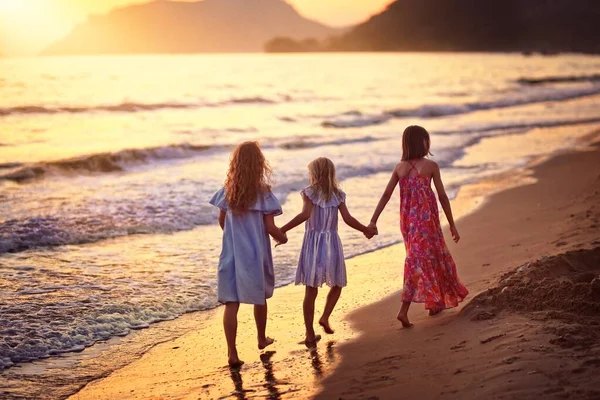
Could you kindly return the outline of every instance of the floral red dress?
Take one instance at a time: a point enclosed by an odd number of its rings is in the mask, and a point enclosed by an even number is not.
[[[425,308],[431,310],[439,310],[457,306],[468,294],[467,288],[461,284],[457,275],[455,264],[445,242],[440,224],[436,197],[431,187],[431,178],[420,175],[415,167],[415,163],[411,163],[411,169],[407,175],[401,178],[399,182],[400,194],[400,225],[406,249],[406,257],[404,269],[404,280],[402,301],[409,302],[425,303]]]

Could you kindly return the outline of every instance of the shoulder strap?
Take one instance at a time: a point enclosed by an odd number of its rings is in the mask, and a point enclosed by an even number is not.
[[[418,175],[419,173],[419,172],[416,168],[416,163],[414,163],[410,161],[408,161],[411,167],[410,170],[409,170],[407,175],[411,175],[409,174],[414,170]]]

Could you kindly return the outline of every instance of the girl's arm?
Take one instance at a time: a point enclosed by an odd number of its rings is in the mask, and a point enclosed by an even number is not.
[[[373,236],[369,234],[375,232],[370,229],[362,224],[351,215],[345,203],[340,203],[339,210],[345,223],[349,226],[361,232],[366,235]]]
[[[225,211],[221,209],[220,212],[218,219],[219,224],[222,230],[224,229],[224,228],[226,213]]]
[[[450,202],[448,197],[445,191],[441,178],[441,173],[439,167],[436,162],[434,167],[433,178],[434,183],[438,196],[441,205],[448,221],[450,226],[450,230],[454,241],[457,242],[460,240],[460,236],[455,225],[452,213]]]
[[[264,219],[265,225],[267,229],[268,234],[274,238],[278,243],[283,244],[287,243],[288,240],[286,235],[281,230],[281,229],[276,226],[274,220],[274,214],[264,214]]]
[[[377,205],[372,217],[370,221],[369,227],[376,228],[377,221],[380,215],[383,211],[390,199],[392,195],[399,180],[397,170],[399,166],[396,166],[388,183],[385,190],[380,199]]]
[[[312,212],[313,207],[313,203],[308,197],[303,195],[303,208],[301,212],[281,228],[282,233],[286,233],[296,227],[307,220],[310,216]]]

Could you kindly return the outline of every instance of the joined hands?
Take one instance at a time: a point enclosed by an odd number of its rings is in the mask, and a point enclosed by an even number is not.
[[[364,233],[364,234],[367,239],[371,239],[373,236],[378,235],[378,230],[376,224],[373,222],[371,222],[367,227],[367,228]]]
[[[276,243],[274,247],[277,247],[288,242],[287,234],[288,233],[282,230],[282,232],[284,239],[283,241],[279,241],[275,240]]]

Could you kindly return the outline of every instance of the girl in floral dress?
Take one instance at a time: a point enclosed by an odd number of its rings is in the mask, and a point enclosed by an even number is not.
[[[409,126],[404,130],[402,160],[396,166],[372,217],[369,227],[375,227],[378,219],[398,184],[400,191],[400,224],[406,250],[406,257],[404,269],[404,282],[401,308],[396,317],[404,327],[412,326],[407,315],[411,302],[424,303],[430,315],[435,315],[446,308],[455,307],[467,296],[468,291],[458,278],[455,264],[446,245],[441,229],[436,198],[431,187],[432,178],[438,194],[439,200],[450,226],[450,231],[455,242],[459,241],[460,237],[453,219],[450,203],[443,186],[439,166],[434,162],[425,158],[429,154],[430,140],[428,132],[421,126]]]

